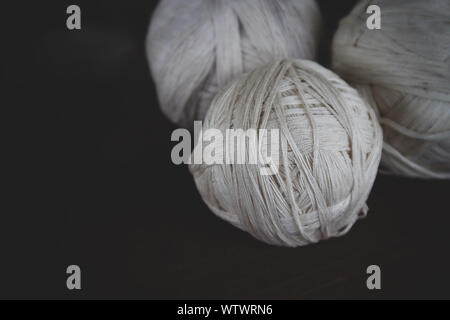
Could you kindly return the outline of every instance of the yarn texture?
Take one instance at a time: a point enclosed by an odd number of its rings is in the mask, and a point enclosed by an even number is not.
[[[357,88],[365,99],[376,109],[384,134],[382,166],[392,173],[411,177],[432,178],[450,178],[450,1],[446,0],[394,0],[361,1],[349,15],[341,21],[333,42],[333,69],[351,84]],[[366,26],[366,8],[371,4],[377,4],[381,9],[381,30],[369,30]]]
[[[275,175],[261,175],[257,164],[195,164],[189,166],[197,187],[206,204],[216,215],[266,243],[288,246],[301,246],[346,233],[359,217],[365,216],[367,212],[366,200],[374,182],[381,155],[382,133],[374,112],[356,91],[335,74],[312,61],[302,60],[281,60],[261,67],[232,82],[214,98],[203,125],[204,130],[214,128],[224,132],[228,129],[278,129],[280,133],[279,170]]]
[[[161,107],[166,116],[175,123],[188,128],[192,127],[194,120],[203,120],[211,102],[216,93],[231,80],[244,73],[272,61],[287,58],[296,58],[315,59],[321,23],[320,12],[314,0],[161,0],[153,16],[146,42],[147,54]]]

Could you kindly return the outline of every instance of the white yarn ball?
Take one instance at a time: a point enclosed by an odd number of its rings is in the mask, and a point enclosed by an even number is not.
[[[147,53],[153,77],[155,81],[161,108],[168,118],[174,122],[185,127],[192,127],[194,120],[203,120],[207,110],[215,94],[233,78],[276,59],[289,58],[299,58],[314,59],[318,43],[321,21],[320,12],[314,0],[162,0],[153,15],[146,43]]]
[[[334,39],[333,50],[333,68],[360,91],[370,104],[376,108],[384,131],[384,140],[382,166],[396,174],[413,177],[432,178],[450,178],[450,0],[399,0],[393,1],[375,0],[360,2],[348,16],[342,20]],[[381,30],[369,30],[366,26],[366,8],[371,4],[377,4],[381,9]]]
[[[274,175],[261,175],[258,164],[198,164],[189,166],[200,194],[208,206],[216,215],[261,240],[271,244],[290,246],[299,246],[346,233],[360,216],[365,215],[367,208],[365,203],[374,181],[381,155],[382,133],[374,112],[362,99],[357,92],[332,72],[311,61],[301,60],[282,60],[256,69],[230,84],[214,98],[203,125],[204,132],[212,128],[220,130],[225,135],[227,129],[280,129],[280,156],[278,173]]]

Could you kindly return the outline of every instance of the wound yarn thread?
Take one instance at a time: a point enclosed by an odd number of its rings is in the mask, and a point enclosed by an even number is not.
[[[153,78],[155,81],[161,108],[169,119],[182,126],[191,128],[194,120],[203,120],[210,104],[216,93],[231,80],[244,73],[274,60],[285,58],[296,58],[315,59],[321,23],[320,13],[315,0],[161,0],[153,16],[146,42],[147,54]]]
[[[411,177],[430,178],[450,178],[450,1],[446,0],[399,0],[393,1],[381,0],[360,2],[348,16],[341,21],[333,42],[333,69],[351,84],[356,87],[363,96],[377,111],[384,135],[382,166],[392,173]],[[366,8],[371,4],[377,4],[381,9],[381,30],[369,30],[366,26]]]
[[[258,164],[195,164],[189,166],[197,187],[207,205],[216,215],[267,243],[292,247],[306,245],[324,239],[345,234],[359,218],[367,213],[366,200],[374,182],[381,155],[382,133],[374,112],[356,91],[335,74],[312,61],[300,60],[281,60],[256,69],[226,86],[214,99],[204,121],[204,130],[215,128],[224,133],[228,129],[280,129],[280,164],[278,173],[274,175],[261,175]]]

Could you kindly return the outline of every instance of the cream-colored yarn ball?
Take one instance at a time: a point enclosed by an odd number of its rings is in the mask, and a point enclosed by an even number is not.
[[[382,167],[389,172],[410,177],[433,178],[450,178],[450,0],[395,0],[361,1],[349,15],[341,21],[333,42],[333,69],[357,89],[377,111],[383,128],[384,136]],[[367,7],[372,4],[378,5],[381,10],[381,29],[369,30],[366,26],[366,20],[369,16],[366,12]]]
[[[346,233],[358,218],[368,212],[365,203],[374,181],[381,156],[382,133],[374,112],[355,90],[332,72],[311,61],[303,60],[281,60],[256,69],[230,84],[215,97],[203,123],[203,131],[213,128],[225,134],[227,129],[278,129],[280,138],[278,173],[271,175],[261,175],[259,164],[195,164],[190,166],[197,187],[206,204],[217,216],[250,233],[255,237],[270,244],[290,246],[301,246]]]
[[[147,54],[153,78],[155,82],[161,108],[168,118],[179,125],[190,128],[195,120],[203,120],[207,110],[215,94],[233,78],[276,59],[291,58],[314,59],[319,39],[321,16],[315,0],[162,0],[153,15],[146,42]]]

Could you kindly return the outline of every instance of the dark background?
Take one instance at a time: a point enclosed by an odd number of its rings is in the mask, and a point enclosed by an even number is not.
[[[186,167],[173,165],[170,160],[170,134],[175,128],[160,112],[144,51],[144,39],[155,1],[17,1],[13,4],[1,4],[1,64],[0,101],[4,142],[1,147],[4,165],[1,219],[0,298],[331,298],[450,298],[449,223],[449,181],[431,181],[379,176],[368,202],[370,209],[368,218],[357,223],[347,236],[296,249],[274,247],[261,243],[216,217],[205,206]],[[348,13],[355,1],[331,1],[319,1],[325,22],[321,61],[326,66],[329,62],[329,42],[339,19]],[[69,31],[66,27],[66,9],[69,4],[78,4],[82,11],[82,31]],[[72,264],[80,265],[82,270],[82,291],[66,290],[66,267]],[[382,268],[382,290],[375,292],[366,289],[366,268],[373,263]]]

